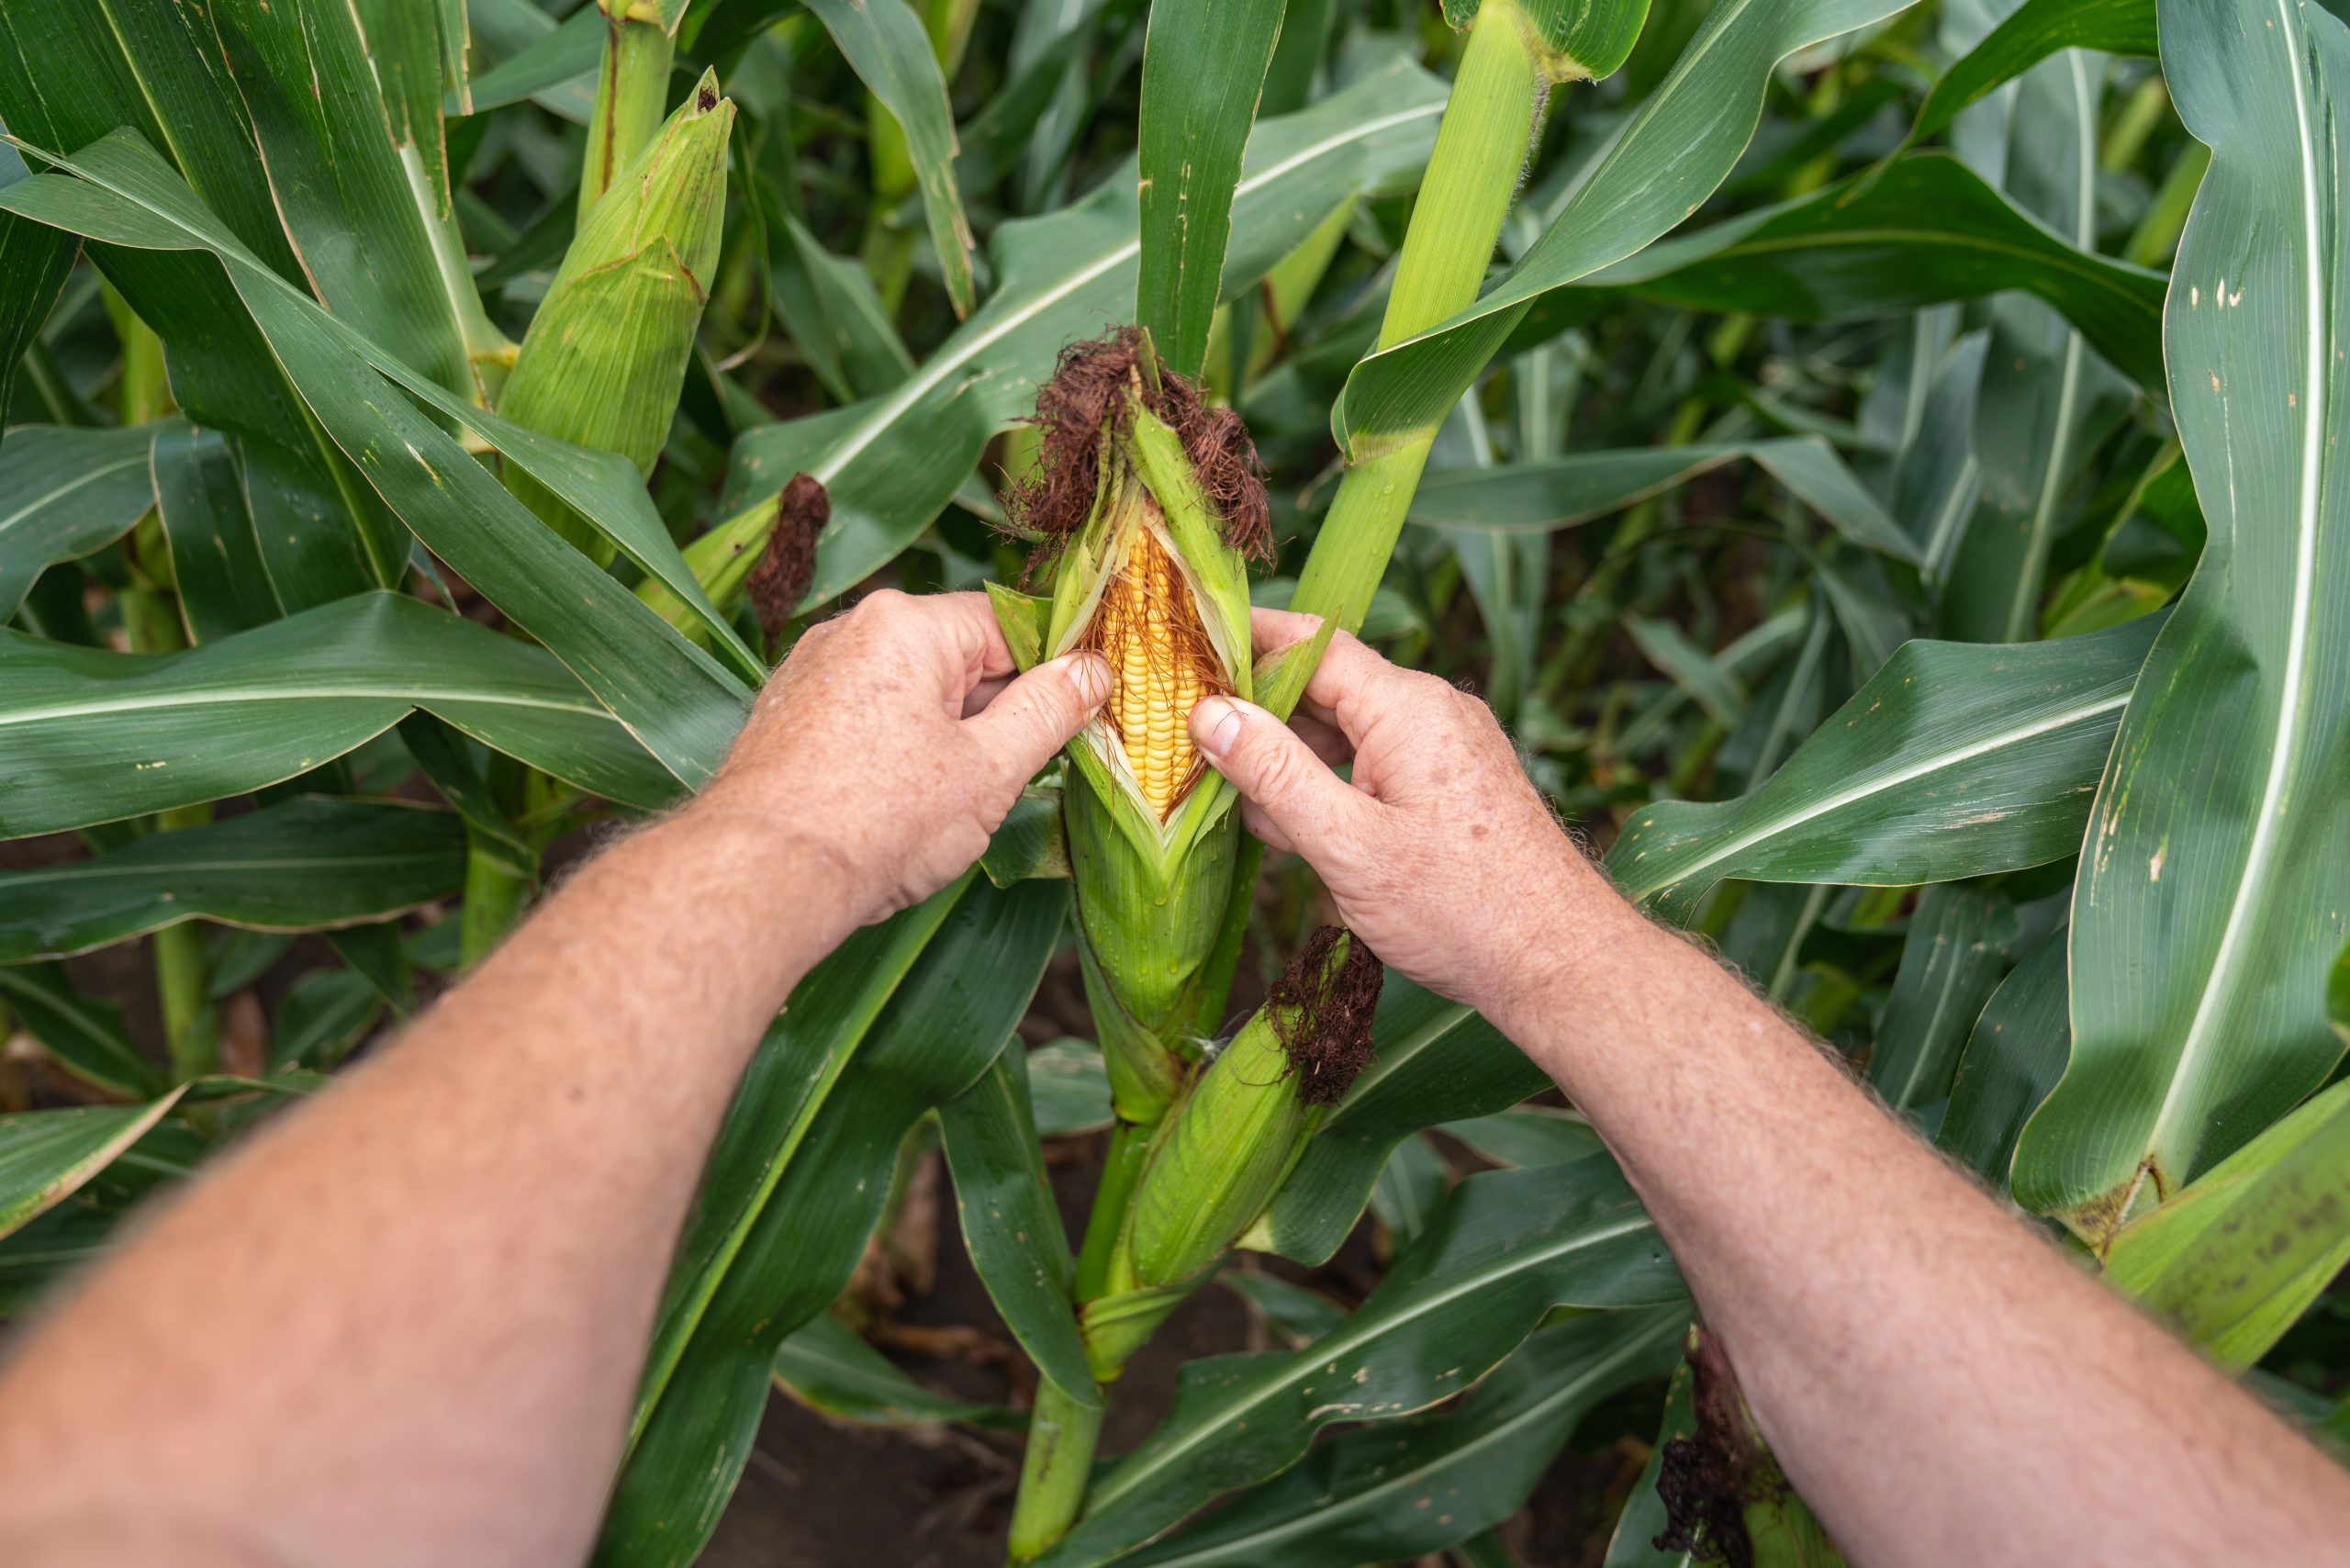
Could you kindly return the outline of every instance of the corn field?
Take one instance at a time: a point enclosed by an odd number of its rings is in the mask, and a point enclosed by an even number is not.
[[[1290,713],[1333,627],[1484,696],[1539,786],[1636,901],[1707,939],[1939,1145],[2101,1274],[2312,1428],[2350,1442],[2350,484],[2338,125],[2350,105],[2350,5],[2276,0],[0,0],[0,1312],[22,1316],[131,1215],[385,1037],[497,946],[585,843],[681,801],[711,777],[768,671],[803,632],[871,588],[984,589],[1022,666],[1083,646],[1110,659],[1113,697],[951,889],[855,936],[800,985],[740,1085],[673,1263],[596,1557],[607,1568],[680,1568],[723,1534],[773,1400],[840,1424],[964,1432],[1003,1473],[950,1560],[1043,1564],[1686,1563],[1718,1551],[1658,1486],[1667,1443],[1691,1430],[1684,1285],[1596,1135],[1493,1026],[1393,974],[1340,930],[1309,870],[1252,840],[1183,720],[1215,693]],[[1009,1368],[975,1396],[897,1344],[867,1277],[938,1170]],[[1837,1562],[1791,1491],[1744,1502],[1756,1562]],[[1249,1336],[1185,1360],[1169,1327],[1237,1298]],[[1318,613],[1322,637],[1256,660],[1251,606]],[[1576,1475],[1572,1542],[1529,1522]]]

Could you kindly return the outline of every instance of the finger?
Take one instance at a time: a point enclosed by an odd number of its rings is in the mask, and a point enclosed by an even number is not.
[[[965,728],[977,742],[997,781],[1017,790],[1077,734],[1110,694],[1111,676],[1107,662],[1095,653],[1081,650],[1042,664],[1010,682]]]
[[[960,700],[982,680],[1007,678],[1016,673],[1016,664],[984,593],[969,592],[911,596],[884,589],[861,601],[860,610],[870,609],[890,634],[923,655],[923,667],[935,672],[950,713],[959,711]]]
[[[1365,708],[1406,688],[1409,675],[1342,629],[1333,633],[1305,689],[1302,706],[1315,717],[1337,725],[1359,745],[1362,738]],[[1313,636],[1320,628],[1321,617],[1280,610],[1258,610],[1251,612],[1252,643],[1261,656]]]
[[[1215,696],[1197,705],[1189,722],[1195,744],[1244,797],[1259,805],[1275,830],[1312,860],[1360,828],[1365,814],[1374,809],[1367,798],[1342,780],[1312,753],[1305,742],[1265,710],[1235,699]]]
[[[1266,608],[1255,608],[1250,612],[1252,652],[1259,658],[1311,638],[1318,632],[1323,618],[1312,614]]]
[[[1295,848],[1259,807],[1243,800],[1240,809],[1243,824],[1248,832],[1270,848],[1284,853],[1295,853]]]
[[[1289,725],[1322,762],[1334,768],[1345,766],[1353,760],[1355,748],[1335,723],[1302,711],[1292,715]]]
[[[990,678],[980,681],[963,696],[959,717],[966,719],[974,717],[986,709],[1011,683],[1010,679]]]

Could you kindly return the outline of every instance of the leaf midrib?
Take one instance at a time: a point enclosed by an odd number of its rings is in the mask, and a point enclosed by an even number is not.
[[[614,715],[592,702],[524,697],[495,690],[403,688],[357,684],[345,686],[229,686],[98,700],[88,699],[0,711],[0,728],[50,721],[189,707],[324,700],[395,700],[413,708],[439,701],[458,701],[522,709],[570,712],[621,722]]]
[[[1982,756],[2082,722],[2127,706],[2132,695],[2127,691],[2069,707],[2031,723],[2004,730],[1970,744],[1933,754],[1919,761],[1871,778],[1802,809],[1776,816],[1687,865],[1676,868],[1668,881],[1633,883],[1635,902],[1643,902],[1661,890],[1681,884],[1762,841],[1930,774],[1969,762]]]
[[[1358,1508],[1381,1495],[1411,1490],[1429,1474],[1438,1473],[1539,1421],[1631,1359],[1651,1350],[1669,1331],[1678,1331],[1677,1320],[1661,1317],[1658,1325],[1622,1342],[1561,1386],[1511,1417],[1426,1463],[1404,1470],[1374,1485],[1323,1504],[1302,1515],[1178,1557],[1158,1559],[1150,1568],[1181,1568],[1182,1564],[1213,1562],[1230,1558],[1236,1551],[1270,1544],[1305,1531],[1328,1529],[1333,1514]]]
[[[1082,287],[1140,255],[1139,235],[988,326],[954,352],[937,355],[886,399],[860,427],[835,444],[811,473],[828,485],[905,413],[986,349],[1002,341]],[[1416,119],[1441,116],[1442,101],[1420,106],[1362,123],[1315,142],[1260,173],[1242,178],[1234,188],[1235,202],[1335,149]]]
[[[1632,1217],[1598,1229],[1576,1232],[1548,1247],[1505,1256],[1400,1310],[1378,1316],[1366,1329],[1354,1321],[1296,1353],[1295,1361],[1320,1363],[1342,1359],[1360,1345],[1374,1342],[1485,1286],[1576,1252],[1654,1227],[1646,1212],[1636,1209]],[[1271,1380],[1221,1407],[1164,1450],[1150,1455],[1137,1480],[1127,1480],[1127,1466],[1112,1474],[1089,1500],[1089,1513],[1098,1513],[1217,1434],[1237,1418],[1294,1385],[1296,1373]]]

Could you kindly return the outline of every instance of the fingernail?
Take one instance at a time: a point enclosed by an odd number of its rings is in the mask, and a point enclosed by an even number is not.
[[[1101,706],[1109,698],[1112,683],[1111,673],[1106,660],[1098,654],[1087,650],[1065,655],[1069,666],[1069,678],[1089,711]]]
[[[1242,714],[1234,703],[1225,698],[1212,697],[1203,701],[1194,708],[1189,723],[1196,743],[1211,759],[1221,759],[1237,741],[1242,723]]]

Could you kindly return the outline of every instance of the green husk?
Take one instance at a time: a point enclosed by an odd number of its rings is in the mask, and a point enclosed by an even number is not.
[[[1228,785],[1211,771],[1162,824],[1144,801],[1104,716],[1071,743],[1063,811],[1077,894],[1083,972],[1120,1118],[1147,1127],[1165,1114],[1214,1019],[1202,1016],[1214,987],[1209,975],[1237,863],[1237,825]],[[1049,599],[991,587],[991,603],[1022,668],[1078,647],[1137,529],[1158,527],[1159,541],[1184,576],[1229,687],[1243,698],[1254,694],[1246,559],[1224,537],[1223,523],[1204,496],[1178,433],[1147,407],[1137,388],[1125,392],[1118,418],[1104,432],[1092,508],[1059,556]],[[1143,502],[1157,501],[1157,523]]]
[[[1378,961],[1341,931],[1320,931],[1268,1001],[1200,1075],[1157,1145],[1132,1204],[1128,1254],[1133,1282],[1145,1288],[1181,1286],[1203,1275],[1235,1245],[1269,1204],[1327,1114],[1369,1056],[1369,1017],[1382,979]]]
[[[625,456],[647,476],[668,435],[716,263],[722,226],[728,140],[735,111],[710,73],[596,207],[572,241],[554,282],[532,322],[500,399],[499,413],[534,431]],[[509,489],[558,532],[600,561],[609,562],[613,549],[564,502],[513,465],[504,474]]]
[[[1242,553],[1225,542],[1220,521],[1202,493],[1178,434],[1129,392],[1123,428],[1110,433],[1093,513],[1060,558],[1046,634],[1047,656],[1058,656],[1079,644],[1111,577],[1124,560],[1133,529],[1151,526],[1140,504],[1145,494],[1156,501],[1164,524],[1160,540],[1185,576],[1209,638],[1236,695],[1253,697],[1247,565]],[[1106,719],[1100,719],[1068,749],[1136,852],[1140,867],[1156,890],[1163,892],[1175,881],[1196,843],[1225,812],[1232,798],[1220,777],[1210,776],[1163,824],[1151,812],[1123,767]]]

